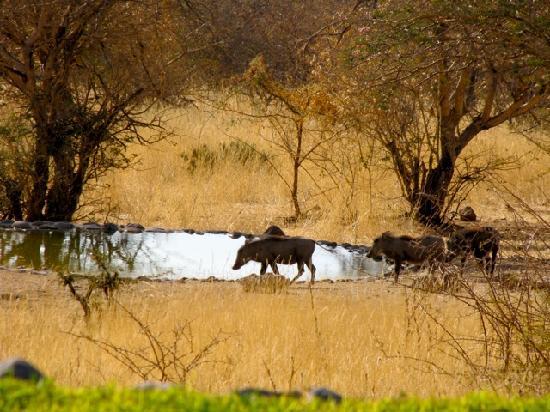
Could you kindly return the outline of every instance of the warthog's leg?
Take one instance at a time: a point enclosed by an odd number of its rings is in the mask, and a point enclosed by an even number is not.
[[[298,270],[298,274],[292,279],[291,284],[295,282],[299,277],[303,275],[304,271],[304,262],[302,261],[298,261],[297,264]]]
[[[267,268],[267,262],[263,261],[264,262],[261,262],[260,276],[261,276],[265,275]]]
[[[394,270],[394,282],[397,284],[401,269],[401,260],[399,259],[395,259]]]
[[[311,276],[310,283],[313,284],[315,283],[315,277],[316,269],[314,263],[313,265],[311,258],[307,263],[308,269],[310,270]]]
[[[274,262],[270,262],[270,266],[272,267],[273,272],[275,275],[279,275],[278,267],[276,263]]]

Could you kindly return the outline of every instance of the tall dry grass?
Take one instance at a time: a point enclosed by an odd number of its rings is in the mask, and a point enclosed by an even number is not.
[[[222,283],[140,283],[123,289],[117,299],[153,329],[158,336],[169,339],[171,330],[180,323],[190,319],[196,350],[222,330],[230,338],[214,348],[206,363],[193,371],[188,383],[196,390],[223,393],[244,386],[274,387],[280,390],[303,389],[318,385],[328,386],[349,396],[366,397],[396,396],[403,391],[424,396],[460,394],[484,386],[477,383],[456,380],[464,366],[460,361],[434,348],[434,340],[444,337],[442,330],[429,322],[413,323],[411,317],[413,295],[405,289],[390,286],[385,282],[366,282],[350,284],[319,284],[310,294],[307,287],[295,287],[285,294],[255,294],[243,292],[238,284]],[[0,301],[0,359],[12,356],[21,356],[35,363],[49,376],[62,385],[95,385],[110,382],[126,385],[137,383],[140,379],[91,343],[71,336],[65,332],[87,334],[134,351],[148,345],[133,321],[118,307],[105,308],[92,316],[89,324],[84,324],[78,304],[50,280],[43,280],[39,299]],[[425,301],[445,316],[445,327],[458,333],[472,333],[477,327],[477,320],[463,316],[464,307],[435,295]],[[416,362],[412,358],[428,359],[457,374],[450,376],[443,375],[429,365]]]
[[[405,215],[409,208],[401,198],[397,181],[381,151],[375,148],[369,155],[372,162],[366,167],[356,163],[356,179],[351,187],[344,175],[333,175],[334,180],[313,167],[309,167],[310,176],[302,170],[300,178],[300,200],[304,210],[309,211],[308,217],[294,225],[286,224],[284,218],[292,214],[289,189],[266,162],[257,161],[244,165],[228,159],[218,162],[211,168],[198,168],[191,174],[184,157],[203,145],[215,152],[224,143],[238,140],[253,144],[257,150],[267,154],[283,176],[288,179],[291,173],[290,160],[270,140],[277,139],[275,132],[266,121],[250,119],[239,114],[192,108],[171,113],[167,127],[174,132],[170,140],[149,146],[134,146],[129,149],[140,161],[131,169],[114,171],[101,182],[108,186],[98,191],[87,191],[85,201],[99,197],[101,207],[85,207],[81,212],[81,217],[122,222],[135,221],[151,226],[180,227],[250,231],[260,232],[269,224],[280,224],[290,233],[350,242],[368,241],[382,231],[416,232],[423,230]],[[502,158],[513,156],[517,159],[516,167],[498,172],[496,181],[510,186],[516,194],[543,212],[548,210],[549,157],[523,138],[502,127],[482,133],[466,150],[465,156],[475,154],[481,163],[489,159]],[[477,186],[468,196],[467,203],[473,206],[484,221],[508,216],[507,197],[491,184],[485,183]],[[346,146],[339,149],[352,159],[359,159],[359,154],[354,146]],[[336,159],[342,156],[335,152]]]

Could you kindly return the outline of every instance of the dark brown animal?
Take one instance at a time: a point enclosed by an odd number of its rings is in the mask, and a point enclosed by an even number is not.
[[[304,264],[308,266],[311,274],[311,283],[315,282],[315,267],[312,262],[312,256],[315,249],[315,241],[308,239],[293,237],[270,237],[268,238],[262,238],[246,243],[238,250],[235,262],[233,266],[233,270],[237,270],[250,261],[255,261],[261,263],[260,275],[265,275],[268,265],[272,266],[273,273],[279,274],[277,264],[297,264],[298,270],[298,275],[290,282],[292,283],[300,277],[304,272]]]
[[[383,255],[395,261],[394,276],[395,283],[397,282],[401,271],[401,264],[405,262],[419,264],[427,261],[431,263],[438,261],[444,261],[446,254],[446,242],[444,238],[438,236],[428,235],[417,238],[406,236],[395,236],[388,232],[385,232],[379,237],[375,239],[372,246],[367,255],[370,258],[379,258]]]
[[[284,232],[280,227],[273,225],[269,227],[268,227],[264,233],[258,237],[256,238],[248,239],[244,242],[247,244],[253,241],[260,239],[275,238],[282,237],[286,237],[286,236]]]
[[[480,227],[478,228],[460,228],[452,233],[449,239],[448,246],[449,251],[447,261],[450,261],[459,256],[461,257],[461,263],[463,267],[468,257],[472,254],[487,273],[493,274],[498,253],[500,240],[500,234],[494,227]]]
[[[280,227],[273,225],[269,227],[268,227],[264,233],[265,235],[284,236],[285,236],[285,234],[283,230]]]

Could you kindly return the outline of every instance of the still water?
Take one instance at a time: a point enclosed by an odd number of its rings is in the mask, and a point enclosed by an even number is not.
[[[23,267],[37,269],[60,270],[86,274],[91,274],[100,272],[99,259],[111,270],[116,270],[123,277],[146,277],[175,280],[183,278],[192,278],[203,279],[213,276],[220,279],[231,280],[240,278],[253,273],[259,273],[260,265],[254,262],[247,263],[239,270],[231,270],[238,248],[244,244],[245,237],[234,239],[228,234],[191,234],[183,232],[161,233],[148,232],[140,233],[124,233],[118,232],[112,235],[98,232],[73,230],[65,231],[32,230],[26,231],[3,230],[0,233],[0,264],[9,268]],[[332,247],[317,244],[312,260],[317,268],[316,279],[337,279],[379,275],[388,270],[387,264],[366,258],[365,254],[349,250],[341,246]],[[297,272],[296,265],[279,265],[281,274],[292,278]],[[309,272],[307,268],[302,280],[309,279]]]

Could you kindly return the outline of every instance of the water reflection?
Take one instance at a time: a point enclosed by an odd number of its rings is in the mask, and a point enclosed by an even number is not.
[[[204,278],[211,276],[223,279],[236,279],[254,272],[259,273],[259,264],[249,263],[237,271],[231,269],[237,250],[244,242],[244,238],[233,239],[226,234],[150,233],[150,232],[135,234],[118,232],[113,235],[91,231],[48,231],[44,230],[22,231],[7,231],[0,231],[0,264],[10,267],[28,267],[36,269],[65,270],[78,273],[96,273],[100,271],[97,261],[94,257],[99,253],[104,263],[113,270],[117,270],[122,276],[133,277],[142,276],[173,279],[185,277]],[[313,257],[318,279],[357,278],[355,277],[380,274],[388,268],[384,263],[367,259],[364,253],[352,252],[340,246],[334,248],[317,245]],[[281,273],[290,277],[296,273],[296,266],[280,265]],[[310,275],[306,269],[305,280]]]

